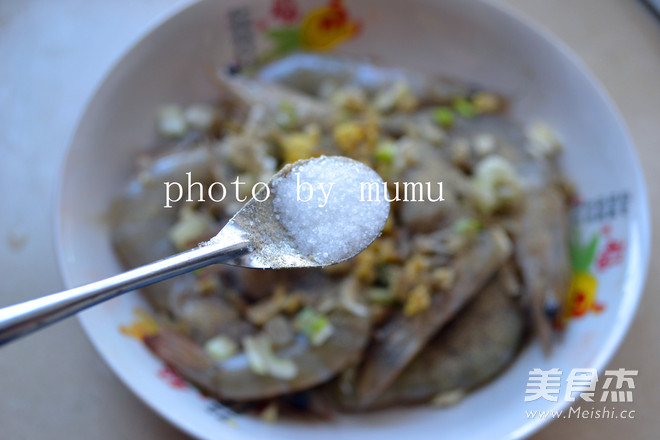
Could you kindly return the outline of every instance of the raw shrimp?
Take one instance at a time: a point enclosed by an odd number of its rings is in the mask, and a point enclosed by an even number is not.
[[[276,121],[275,114],[284,107],[289,106],[296,116],[297,124],[304,125],[311,122],[319,123],[329,126],[335,121],[336,111],[327,103],[296,91],[273,83],[267,83],[248,78],[219,73],[217,78],[222,92],[226,94],[225,98],[231,101],[237,108],[237,112],[247,114],[251,112],[254,119],[258,113],[258,120],[247,121],[252,124],[263,123],[275,125]]]
[[[309,54],[294,54],[276,61],[263,68],[258,75],[258,79],[264,82],[272,82],[281,84],[291,89],[300,91],[312,96],[322,97],[327,91],[323,88],[357,87],[372,95],[391,87],[398,83],[406,83],[415,97],[423,104],[430,105],[447,103],[455,96],[464,95],[476,88],[469,84],[443,78],[438,76],[426,75],[406,70],[374,65],[373,63],[357,61],[353,59]]]
[[[314,347],[302,338],[298,338],[293,344],[276,352],[279,357],[293,361],[298,371],[294,378],[285,380],[266,375],[258,375],[250,368],[248,360],[243,353],[224,362],[216,362],[196,343],[182,334],[166,330],[147,338],[146,343],[155,354],[209,393],[222,400],[238,402],[263,400],[304,390],[327,381],[343,370],[357,362],[368,339],[369,329],[369,322],[344,311],[333,311],[327,315],[334,329],[330,337],[322,346]]]
[[[456,261],[451,266],[455,274],[456,280],[451,290],[445,294],[434,294],[428,309],[410,317],[399,314],[389,320],[378,333],[365,356],[363,363],[360,367],[356,389],[357,395],[362,406],[369,406],[393,382],[406,366],[423,348],[433,335],[455,315],[479,290],[482,286],[508,258],[511,252],[511,244],[503,231],[499,229],[483,232],[476,243],[469,249],[456,257]]]
[[[522,274],[525,302],[530,309],[535,330],[539,337],[546,353],[550,353],[553,337],[553,319],[561,315],[563,303],[570,281],[570,264],[568,244],[569,225],[565,197],[557,188],[550,187],[544,190],[532,192],[526,199],[526,203],[518,229],[515,235],[515,255]]]
[[[539,157],[532,154],[532,149],[522,130],[501,116],[481,117],[469,124],[461,122],[452,136],[471,140],[485,133],[493,138],[493,154],[498,154],[512,164],[521,180],[524,194],[520,209],[505,222],[513,235],[515,259],[522,277],[524,304],[531,314],[534,329],[538,336],[546,353],[550,352],[553,332],[552,328],[554,316],[560,316],[564,298],[568,289],[570,274],[568,207],[565,195],[560,187],[561,177],[555,157]],[[479,159],[472,156],[473,165]]]
[[[505,275],[501,270],[454,319],[435,337],[430,341],[424,349],[392,384],[368,409],[375,409],[393,405],[415,403],[427,401],[436,396],[452,394],[459,397],[497,375],[514,357],[521,345],[525,327],[525,320],[521,309],[515,297],[517,292],[510,291]],[[358,410],[352,385],[340,379],[333,382],[332,387],[338,405],[344,410]]]

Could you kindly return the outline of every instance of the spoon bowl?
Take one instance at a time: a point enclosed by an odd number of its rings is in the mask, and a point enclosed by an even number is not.
[[[382,179],[370,168],[358,161],[342,156],[322,157],[302,160],[285,166],[230,220],[220,233],[206,244],[250,242],[250,250],[232,260],[230,264],[254,268],[273,269],[327,266],[339,263],[353,257],[364,249],[378,237],[385,225],[389,212],[389,204],[383,196],[384,187]],[[301,195],[300,186],[310,185],[309,180],[320,186],[322,190],[329,188],[318,205],[310,193]],[[375,184],[378,189],[373,200],[361,200],[361,184]],[[337,252],[327,253],[327,246],[338,248]],[[293,180],[297,181],[295,195],[292,190]],[[288,187],[281,184],[291,178]],[[283,204],[289,212],[282,212]],[[306,212],[306,218],[298,218]],[[334,231],[329,237],[328,229]]]

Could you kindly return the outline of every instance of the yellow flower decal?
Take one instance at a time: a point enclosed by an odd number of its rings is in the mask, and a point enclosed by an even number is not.
[[[311,11],[305,18],[301,26],[301,44],[303,49],[321,51],[329,50],[356,35],[359,29],[359,23],[349,18],[348,14],[343,5],[341,0],[332,0],[329,5]]]
[[[120,327],[121,334],[122,333],[140,340],[144,340],[148,336],[153,336],[159,332],[159,326],[155,319],[144,309],[137,308],[133,311],[137,318],[136,321],[129,325]]]
[[[575,272],[572,277],[567,298],[567,302],[569,306],[567,310],[569,317],[578,317],[583,315],[590,311],[599,312],[604,307],[596,302],[596,296],[598,285],[598,281],[592,274],[585,272]]]

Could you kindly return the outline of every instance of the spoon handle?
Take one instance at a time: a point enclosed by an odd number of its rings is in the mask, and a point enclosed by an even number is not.
[[[246,240],[227,244],[221,243],[199,247],[131,270],[105,279],[14,305],[0,308],[0,345],[31,333],[89,307],[124,293],[188,272],[216,263],[225,262],[248,252],[250,244]]]

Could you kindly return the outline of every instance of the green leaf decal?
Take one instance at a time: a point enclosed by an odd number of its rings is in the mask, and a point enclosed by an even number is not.
[[[266,36],[272,40],[275,46],[273,51],[278,55],[283,55],[301,47],[301,42],[300,29],[297,27],[284,27],[282,28],[271,29],[266,32]]]
[[[573,270],[577,272],[587,272],[595,258],[598,245],[599,237],[596,232],[589,241],[589,242],[583,245],[581,241],[581,237],[579,232],[577,229],[574,233],[570,243],[570,253]]]
[[[584,262],[585,266],[584,270],[587,270],[591,265],[595,258],[599,239],[598,234],[594,232],[594,234],[587,246],[584,250],[585,254],[583,258],[584,258]]]

